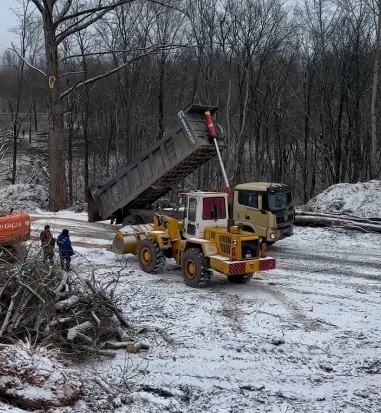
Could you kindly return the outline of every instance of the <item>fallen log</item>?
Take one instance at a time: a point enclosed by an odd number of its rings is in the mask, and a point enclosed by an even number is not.
[[[104,343],[104,347],[110,349],[125,349],[127,352],[132,353],[137,353],[141,351],[145,351],[149,349],[149,345],[144,343],[139,342],[135,343],[131,342],[123,342],[107,341]]]
[[[372,232],[381,233],[381,224],[365,222],[359,220],[347,219],[341,216],[333,217],[321,215],[313,214],[308,215],[295,215],[295,225],[306,226],[331,226],[343,228],[356,230],[364,232]]]
[[[69,309],[69,308],[74,306],[79,303],[81,299],[78,296],[74,295],[64,300],[60,301],[55,304],[55,308],[58,310],[64,310]]]
[[[301,216],[310,216],[327,218],[342,219],[357,222],[375,224],[381,223],[381,218],[373,217],[363,217],[353,216],[348,214],[342,213],[324,213],[312,211],[295,210],[295,218],[297,219]]]
[[[67,339],[72,342],[75,338],[79,338],[87,342],[88,343],[93,343],[93,340],[86,334],[88,334],[93,331],[93,327],[91,323],[92,322],[87,321],[69,329],[68,330],[67,335]]]

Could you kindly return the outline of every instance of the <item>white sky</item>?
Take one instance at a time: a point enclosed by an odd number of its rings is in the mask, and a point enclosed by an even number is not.
[[[16,35],[10,32],[11,29],[17,26],[18,22],[17,17],[11,9],[17,9],[21,6],[17,0],[0,0],[0,54],[8,47],[11,45],[11,41],[16,43],[18,39]]]

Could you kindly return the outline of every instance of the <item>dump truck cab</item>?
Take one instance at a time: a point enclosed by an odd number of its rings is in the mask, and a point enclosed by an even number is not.
[[[269,244],[293,235],[294,217],[295,212],[294,209],[293,194],[291,188],[284,184],[264,182],[254,182],[237,185],[234,190],[233,217],[236,224],[241,224],[246,231],[256,232],[264,241]]]

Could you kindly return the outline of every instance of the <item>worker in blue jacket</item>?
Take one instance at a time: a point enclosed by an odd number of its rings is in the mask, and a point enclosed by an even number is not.
[[[59,235],[57,239],[57,243],[59,248],[59,252],[61,268],[67,271],[71,271],[70,262],[71,262],[71,258],[74,254],[74,253],[69,236],[69,232],[67,229],[63,229],[61,234]]]

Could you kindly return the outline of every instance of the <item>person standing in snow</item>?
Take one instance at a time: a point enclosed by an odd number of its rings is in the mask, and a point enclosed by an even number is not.
[[[70,262],[71,264],[71,258],[74,254],[74,253],[69,236],[69,232],[67,229],[63,229],[61,234],[60,234],[57,239],[57,243],[59,248],[59,250],[61,269],[65,269],[67,271],[71,271]]]
[[[49,264],[53,267],[54,261],[54,251],[55,241],[56,241],[52,234],[50,230],[50,226],[49,225],[45,225],[44,229],[40,234],[40,238],[41,246],[43,253],[43,263],[46,264],[47,260],[49,260]]]

